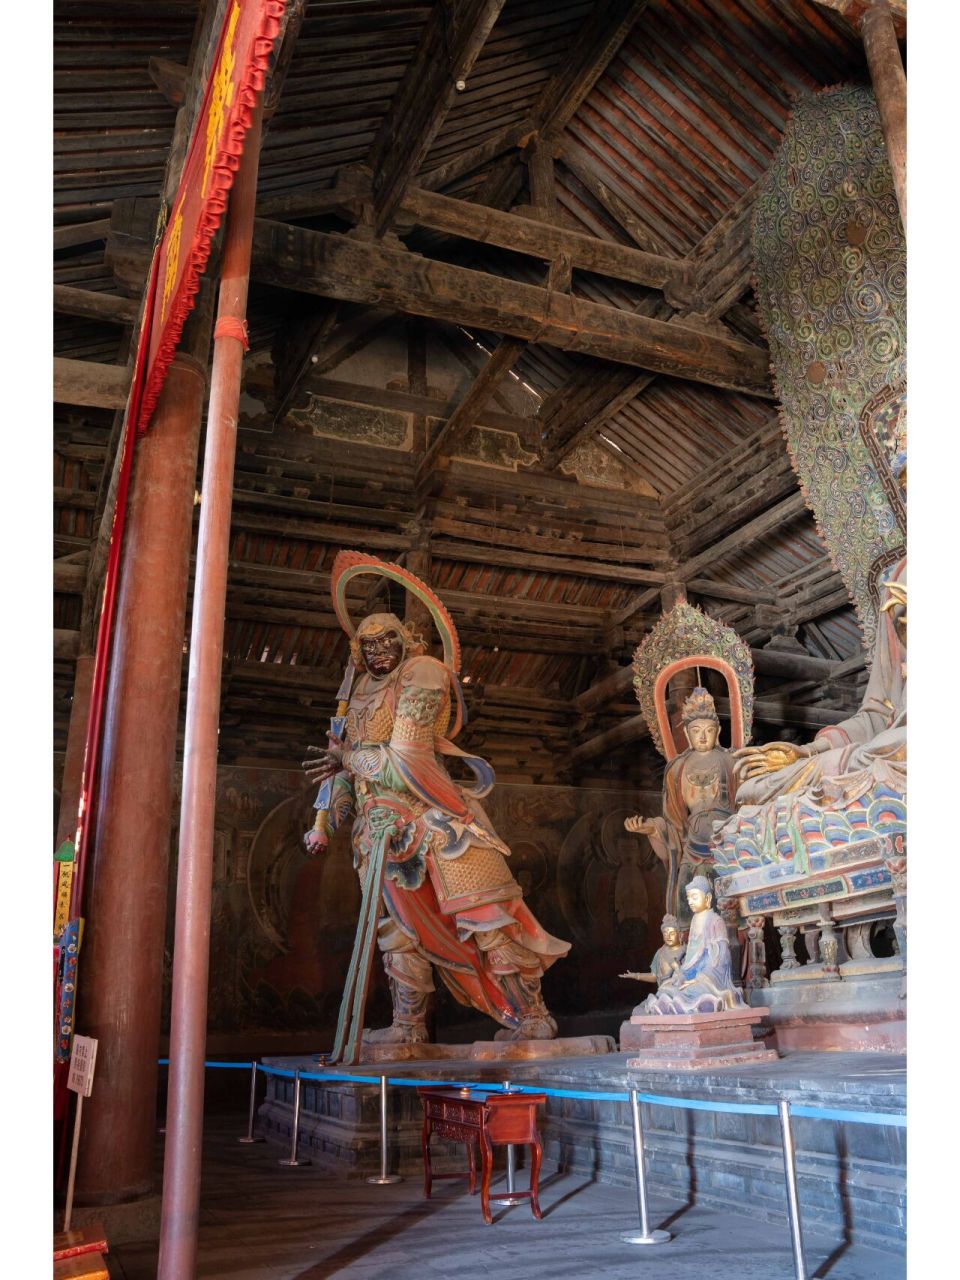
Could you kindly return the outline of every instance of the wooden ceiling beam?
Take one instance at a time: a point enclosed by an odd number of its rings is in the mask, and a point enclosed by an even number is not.
[[[54,356],[53,367],[53,390],[55,402],[80,406],[108,408],[118,410],[125,406],[131,378],[131,367],[112,365]]]
[[[760,396],[771,397],[767,352],[750,344],[659,321],[597,303],[450,264],[428,260],[381,245],[258,219],[254,227],[252,273],[256,279],[284,288],[395,309],[456,324],[476,326],[520,338]]]
[[[435,0],[417,50],[402,78],[370,148],[368,162],[373,173],[373,229],[378,236],[386,229],[409,183],[420,168],[446,116],[456,100],[504,4],[504,0]]]
[[[137,300],[79,288],[67,285],[55,284],[53,290],[54,309],[56,313],[82,317],[123,325],[132,325],[137,319],[139,312],[139,304]]]
[[[399,207],[420,225],[480,243],[491,244],[550,262],[562,255],[569,257],[573,267],[658,289],[685,283],[688,269],[683,260],[645,252],[551,224],[415,188],[407,193]]]

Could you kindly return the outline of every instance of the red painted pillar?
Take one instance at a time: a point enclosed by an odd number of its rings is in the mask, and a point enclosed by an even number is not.
[[[223,633],[238,412],[244,345],[241,336],[246,310],[262,119],[262,97],[255,111],[230,197],[224,243],[207,424],[191,635],[184,750],[171,1019],[170,1058],[158,1280],[184,1280],[195,1275],[199,1205],[215,807]]]
[[[95,1088],[84,1106],[76,1196],[81,1203],[102,1204],[127,1200],[152,1190],[156,1124],[156,1088],[173,782],[193,504],[200,425],[206,379],[204,366],[190,355],[178,354],[173,361],[149,431],[138,443],[130,498],[105,720],[95,835],[88,873],[78,996],[78,1030],[99,1040]]]

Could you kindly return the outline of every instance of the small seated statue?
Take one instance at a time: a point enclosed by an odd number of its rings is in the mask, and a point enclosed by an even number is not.
[[[686,894],[692,917],[685,954],[677,969],[660,986],[656,994],[648,996],[635,1013],[642,1014],[704,1014],[745,1007],[745,1002],[739,990],[734,987],[729,946],[726,927],[720,915],[712,909],[712,887],[707,877],[700,875],[690,880],[686,887]]]
[[[655,982],[659,988],[679,969],[684,950],[684,945],[681,939],[678,919],[673,914],[667,914],[663,917],[661,928],[663,943],[655,953],[651,961],[651,971],[644,973],[628,972],[618,975],[623,978],[629,978],[646,982]]]

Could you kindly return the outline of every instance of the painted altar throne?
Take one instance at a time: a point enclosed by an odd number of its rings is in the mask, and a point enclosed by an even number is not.
[[[906,844],[906,409],[905,244],[877,107],[869,88],[841,86],[798,101],[755,207],[753,240],[758,308],[767,336],[786,445],[821,536],[856,608],[871,674],[860,710],[848,720],[824,730],[809,744],[774,743],[738,753],[738,812],[719,828],[714,846],[716,886],[728,914],[736,910],[747,920],[750,1001],[769,1006],[781,1047],[902,1048],[904,1043]],[[782,958],[779,969],[768,975],[762,935],[768,919],[779,930]],[[803,934],[805,964],[794,953],[798,932]]]

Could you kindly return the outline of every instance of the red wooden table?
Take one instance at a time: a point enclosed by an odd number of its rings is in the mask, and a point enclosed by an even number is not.
[[[463,1176],[459,1174],[433,1174],[428,1141],[432,1133],[467,1146],[469,1189],[470,1195],[476,1191],[476,1168],[475,1143],[479,1143],[481,1158],[481,1206],[484,1222],[492,1224],[490,1201],[512,1204],[529,1198],[534,1218],[542,1217],[538,1199],[538,1185],[542,1148],[537,1127],[537,1106],[546,1102],[546,1094],[518,1093],[438,1087],[417,1087],[424,1113],[422,1144],[424,1163],[424,1196],[430,1198],[433,1178]],[[491,1196],[489,1190],[492,1171],[494,1145],[526,1145],[531,1148],[530,1189]]]

